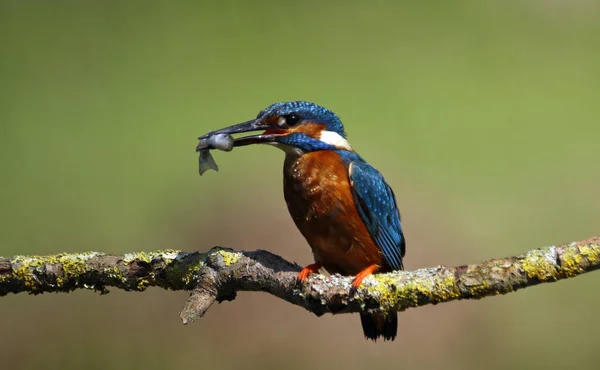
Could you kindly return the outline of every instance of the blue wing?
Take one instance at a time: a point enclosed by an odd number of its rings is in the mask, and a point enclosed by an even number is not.
[[[394,270],[403,269],[402,259],[405,254],[405,240],[402,230],[400,216],[393,191],[385,181],[382,175],[373,167],[359,157],[350,163],[350,178],[354,199],[361,217],[373,239],[381,251],[387,264]]]

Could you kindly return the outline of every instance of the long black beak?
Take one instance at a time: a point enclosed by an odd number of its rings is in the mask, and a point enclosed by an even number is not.
[[[257,131],[263,131],[272,127],[266,124],[257,119],[248,121],[214,131],[199,137],[199,140],[205,139],[217,134],[227,134],[229,135],[241,133]],[[256,134],[258,135],[253,135],[236,138],[234,140],[234,146],[241,146],[253,144],[273,142],[274,140],[274,135],[266,134]]]

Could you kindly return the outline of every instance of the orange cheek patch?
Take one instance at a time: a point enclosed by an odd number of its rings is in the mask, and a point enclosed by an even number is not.
[[[307,123],[294,127],[290,128],[290,132],[295,132],[302,133],[310,137],[317,139],[320,137],[320,133],[325,130],[326,130],[326,126],[323,124],[316,124],[311,122],[307,122]]]
[[[317,139],[319,138],[322,131],[327,129],[324,124],[317,124],[309,122],[307,123],[286,129],[278,128],[277,123],[278,118],[274,116],[273,117],[269,117],[266,121],[267,124],[275,126],[267,129],[264,133],[264,135],[287,135],[293,133],[301,133],[307,136]]]

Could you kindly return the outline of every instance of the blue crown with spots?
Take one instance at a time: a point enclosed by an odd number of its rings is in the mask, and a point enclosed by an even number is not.
[[[260,112],[257,117],[259,119],[273,115],[283,116],[293,114],[297,115],[300,119],[322,124],[326,126],[328,131],[334,131],[346,139],[346,134],[342,123],[339,117],[333,112],[326,108],[311,102],[305,101],[292,101],[290,102],[282,102],[273,104]]]

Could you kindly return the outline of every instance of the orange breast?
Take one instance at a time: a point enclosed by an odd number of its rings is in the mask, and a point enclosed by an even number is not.
[[[329,272],[347,275],[354,275],[372,264],[383,266],[382,254],[372,239],[357,210],[351,191],[347,167],[338,154],[333,151],[318,151],[295,157],[287,155],[284,167],[284,194],[289,211],[295,223],[311,247],[316,261],[322,264]]]

